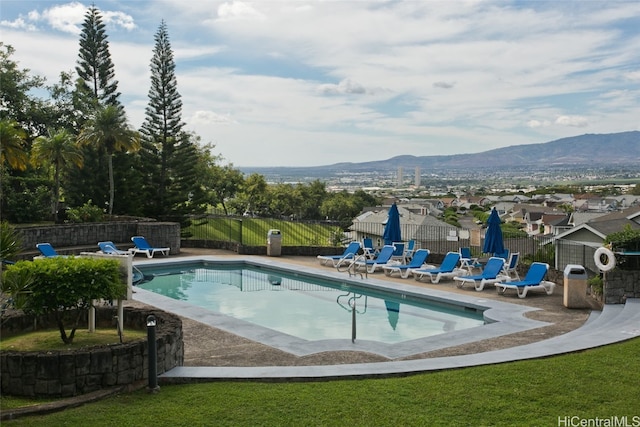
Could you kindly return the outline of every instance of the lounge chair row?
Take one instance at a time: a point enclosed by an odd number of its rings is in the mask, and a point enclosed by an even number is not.
[[[135,246],[127,250],[119,250],[113,242],[109,241],[98,242],[99,251],[105,254],[116,255],[134,254],[134,255],[139,253],[146,254],[148,258],[153,258],[156,252],[166,256],[170,253],[170,247],[154,247],[149,244],[145,237],[141,236],[135,236],[131,238],[134,245]],[[44,243],[38,243],[36,246],[42,256],[48,258],[60,256],[51,244],[46,242]]]
[[[344,265],[350,265],[356,270],[361,269],[371,273],[381,270],[388,276],[399,274],[403,279],[413,275],[415,280],[420,281],[427,278],[434,284],[439,283],[441,279],[452,279],[456,281],[459,288],[469,285],[473,286],[476,291],[482,291],[486,285],[494,285],[500,293],[504,293],[507,289],[514,289],[520,299],[525,297],[530,290],[543,290],[550,296],[553,292],[555,283],[544,280],[549,267],[546,263],[536,262],[532,264],[523,280],[514,271],[517,264],[518,254],[511,254],[508,259],[496,256],[490,258],[484,267],[481,274],[472,275],[470,265],[464,262],[460,252],[448,252],[439,267],[425,264],[430,252],[426,249],[419,249],[415,251],[410,262],[403,264],[391,261],[396,248],[391,245],[384,246],[374,258],[369,258],[366,253],[362,256],[357,256],[361,245],[357,242],[352,242],[341,255],[329,256],[317,256],[322,264],[327,264],[330,260],[335,268]],[[476,260],[472,268],[477,268]]]

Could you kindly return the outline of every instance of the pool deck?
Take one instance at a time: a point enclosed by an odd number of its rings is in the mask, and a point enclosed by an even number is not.
[[[132,303],[143,303],[176,313],[183,318],[185,333],[185,366],[177,367],[159,376],[162,383],[223,380],[257,380],[272,381],[307,380],[404,375],[420,372],[467,367],[545,357],[595,347],[625,340],[640,335],[640,301],[629,299],[625,305],[606,305],[603,310],[594,300],[591,308],[569,309],[563,306],[563,286],[557,286],[554,295],[531,293],[524,299],[517,298],[515,294],[499,295],[493,288],[478,292],[471,288],[458,289],[452,280],[437,284],[418,282],[412,279],[391,278],[376,272],[360,281],[438,298],[450,298],[489,309],[486,313],[497,322],[477,328],[393,345],[345,340],[331,340],[307,342],[230,319],[137,289]],[[230,260],[247,259],[264,264],[293,267],[302,271],[320,271],[329,276],[348,277],[347,273],[338,273],[334,268],[320,265],[315,257],[287,257],[241,256],[225,251],[185,249],[180,255],[149,260],[135,257],[136,264],[184,261],[206,258]]]

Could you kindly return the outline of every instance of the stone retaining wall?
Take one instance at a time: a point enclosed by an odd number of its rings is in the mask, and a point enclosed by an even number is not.
[[[611,271],[604,273],[603,282],[603,293],[604,303],[609,304],[624,304],[627,298],[640,298],[640,271],[636,270],[623,270],[615,268]]]
[[[102,241],[112,241],[123,250],[133,246],[130,238],[137,235],[144,236],[151,245],[158,247],[171,247],[170,254],[174,255],[180,253],[180,224],[173,222],[150,222],[128,221],[118,221],[115,222],[68,224],[49,226],[40,226],[16,227],[16,231],[20,236],[22,243],[22,259],[29,259],[39,254],[36,248],[37,243],[48,242],[61,254],[68,255],[72,254],[76,255],[83,251],[98,250],[97,242]]]
[[[28,352],[6,351],[0,352],[1,393],[16,396],[69,397],[115,386],[128,385],[141,380],[148,379],[148,343],[146,338],[128,343],[68,351]],[[146,321],[148,315],[153,314],[156,318],[157,370],[158,375],[184,363],[184,353],[182,323],[179,317],[162,311],[132,308],[124,308],[124,323],[127,328],[147,330]],[[1,333],[3,337],[11,334],[32,331],[36,324],[38,329],[56,327],[53,317],[37,317],[16,314],[8,316],[2,325]],[[115,327],[116,308],[107,307],[97,309],[96,320],[98,326]]]

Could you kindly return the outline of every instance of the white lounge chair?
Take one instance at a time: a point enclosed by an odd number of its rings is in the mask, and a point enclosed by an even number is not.
[[[508,261],[504,266],[504,274],[512,279],[518,280],[521,280],[517,270],[517,268],[519,261],[519,252],[510,253]]]
[[[374,259],[357,260],[352,263],[355,271],[362,269],[366,270],[368,274],[369,273],[374,273],[377,269],[381,269],[391,261],[395,248],[391,245],[384,245],[377,257]]]
[[[468,247],[459,247],[460,259],[460,268],[465,268],[468,272],[468,274],[471,274],[474,268],[482,268],[482,264],[479,263],[477,257],[473,257],[471,253],[471,249]]]
[[[457,288],[462,288],[466,284],[471,284],[475,287],[476,291],[482,291],[487,284],[494,284],[505,279],[499,275],[503,270],[505,260],[498,257],[490,257],[481,274],[477,275],[459,276],[454,277],[454,279],[457,283]]]
[[[543,280],[548,270],[549,266],[547,263],[535,262],[531,264],[531,265],[524,279],[520,281],[507,281],[496,283],[494,284],[502,295],[508,289],[515,289],[519,298],[525,298],[530,290],[542,290],[550,296],[553,292],[555,287],[555,283]]]
[[[148,258],[153,258],[156,252],[158,252],[165,256],[169,254],[170,248],[168,247],[154,247],[150,245],[147,241],[145,237],[141,236],[135,236],[131,238],[131,239],[134,244],[133,248],[129,249],[130,252],[134,254],[141,253],[146,254]]]
[[[35,245],[40,252],[42,257],[48,258],[65,257],[67,257],[66,256],[58,254],[57,252],[50,243],[39,243]]]
[[[383,270],[386,276],[391,276],[397,273],[403,278],[407,278],[409,275],[412,269],[416,269],[423,268],[429,254],[429,250],[425,249],[419,249],[415,251],[415,252],[411,260],[408,264],[392,265],[384,265]]]
[[[418,282],[425,277],[428,277],[434,284],[439,283],[441,278],[451,278],[457,276],[466,275],[468,271],[456,267],[460,259],[460,255],[459,252],[448,252],[439,268],[426,268],[412,269],[411,273]]]
[[[129,251],[122,250],[118,249],[114,243],[110,241],[105,241],[101,242],[98,242],[98,244],[100,251],[101,252],[105,254],[114,255],[126,255],[130,253]]]
[[[339,255],[318,255],[317,258],[319,260],[321,265],[325,265],[331,262],[334,267],[338,267],[351,261],[354,260],[357,254],[360,249],[360,243],[356,241],[352,241],[345,249],[343,253]]]

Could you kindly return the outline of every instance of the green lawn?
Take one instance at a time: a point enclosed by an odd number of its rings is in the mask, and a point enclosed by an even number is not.
[[[181,231],[190,239],[196,239],[230,241],[236,241],[248,246],[265,246],[268,232],[271,229],[281,230],[282,246],[333,246],[335,242],[334,236],[341,234],[340,227],[321,224],[311,224],[282,220],[255,218],[207,218],[195,220]]]
[[[626,416],[628,425],[640,426],[640,337],[626,342],[573,354],[543,359],[422,374],[402,378],[282,383],[228,382],[163,386],[158,394],[149,394],[146,390],[120,395],[59,413],[4,422],[8,426],[46,425],[91,426],[316,426],[527,426],[592,425],[597,424],[559,424],[559,417],[576,417],[571,422]]]

